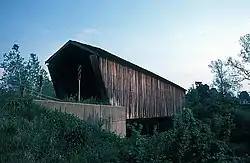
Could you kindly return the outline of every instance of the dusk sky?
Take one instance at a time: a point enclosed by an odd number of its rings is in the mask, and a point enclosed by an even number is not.
[[[195,0],[178,1],[162,0],[155,1],[151,0],[127,0],[121,1],[109,0],[44,0],[40,1],[32,0],[1,0],[0,5],[0,54],[7,53],[14,43],[19,43],[21,53],[26,59],[31,52],[38,54],[43,66],[45,60],[55,52],[65,43],[70,39],[97,46],[149,70],[165,78],[174,82],[187,89],[196,81],[200,81],[210,84],[212,77],[208,65],[211,61],[219,58],[223,59],[228,56],[235,56],[240,52],[239,38],[244,35],[250,32],[250,12],[249,8],[250,4],[250,0],[240,1],[226,0],[222,1],[210,0],[207,1]],[[0,60],[2,60],[2,54]]]

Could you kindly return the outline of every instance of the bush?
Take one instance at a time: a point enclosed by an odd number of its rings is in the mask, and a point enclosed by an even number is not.
[[[213,110],[214,115],[209,118],[201,118],[197,113],[198,109],[197,105],[193,107],[197,110],[189,109],[185,109],[182,114],[176,115],[173,120],[173,128],[161,133],[156,133],[152,136],[140,134],[141,128],[135,130],[132,126],[132,136],[129,138],[121,138],[112,133],[103,130],[98,126],[81,120],[69,114],[49,110],[33,103],[31,98],[22,98],[14,94],[0,94],[1,103],[0,126],[0,162],[67,162],[112,163],[163,163],[170,162],[179,163],[188,162],[192,163],[199,162],[223,163],[224,162],[247,162],[247,158],[243,154],[236,158],[234,151],[235,145],[232,145],[227,138],[231,136],[232,119],[236,114],[231,114],[227,111],[216,111],[216,109],[224,110],[217,106]]]

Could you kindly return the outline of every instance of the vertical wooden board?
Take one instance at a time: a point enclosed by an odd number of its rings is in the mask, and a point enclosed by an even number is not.
[[[147,75],[144,75],[145,85],[144,86],[145,94],[144,99],[145,97],[144,101],[145,100],[144,115],[146,117],[147,117],[148,103],[148,98],[147,100],[148,94],[148,86]]]
[[[140,93],[139,95],[140,89],[140,78],[139,80],[140,76],[139,78],[140,75],[138,71],[137,72],[137,82],[136,80],[137,84],[137,117],[139,117],[140,113],[139,114],[140,104]]]
[[[124,79],[125,81],[124,76],[124,68],[121,64],[120,74],[121,72],[121,105],[124,106],[125,106],[124,103],[124,82],[125,84]]]
[[[144,73],[144,109],[143,107],[144,111],[144,117],[146,117],[147,113],[146,114],[147,106],[147,85],[146,76]]]
[[[127,91],[126,87],[127,83],[127,78],[126,74],[127,76],[126,68],[124,65],[123,70],[123,82],[124,80],[123,87],[124,99],[123,103],[124,101],[124,105],[126,109],[127,113],[127,117],[129,117],[128,114],[129,116],[129,111],[127,105],[126,101],[127,103]]]
[[[177,96],[177,110],[179,114],[180,112],[180,103],[181,101],[180,92],[177,88],[177,93],[178,91]]]
[[[173,87],[174,91],[174,111],[176,115],[177,112],[176,99],[176,87]]]
[[[130,117],[130,113],[127,102],[128,96],[128,85],[127,87],[128,83],[128,78],[127,67],[124,67],[124,75],[125,83],[124,87],[125,95],[125,100],[124,98],[125,101],[124,102],[127,109],[129,119]]]
[[[114,88],[114,83],[115,85],[114,78],[114,72],[115,74],[114,69],[114,63],[112,60],[110,64],[112,65],[110,65],[111,67],[111,71],[112,85],[111,89],[112,95],[112,100],[113,98],[112,102],[113,100],[113,105],[115,105],[114,100],[115,102]]]
[[[142,106],[141,103],[142,99],[141,88],[141,74],[142,73],[138,72],[138,108],[137,113],[138,111],[138,117],[141,117],[141,110]]]
[[[125,85],[124,89],[125,93],[125,105],[127,109],[128,115],[129,119],[130,117],[130,112],[127,101],[128,99],[128,85],[127,87],[128,83],[128,78],[127,67],[124,67],[125,72],[124,76],[125,80]]]
[[[105,63],[103,58],[100,58],[101,66],[100,65],[101,69],[102,77],[104,82],[105,88],[106,86],[106,81],[105,76],[106,78],[105,71]]]
[[[167,116],[167,112],[166,101],[166,94],[165,93],[166,85],[167,84],[163,83],[163,105],[165,113],[165,116]]]
[[[149,96],[148,91],[148,77],[149,76],[145,75],[145,117],[148,117],[148,109],[149,111],[148,106],[148,94]]]
[[[116,79],[115,77],[116,81],[116,85],[115,90],[116,94],[116,98],[118,105],[120,105],[120,101],[119,103],[120,99],[120,96],[119,91],[120,87],[119,72],[119,65],[121,64],[116,63]]]
[[[168,116],[168,112],[167,103],[167,85],[165,82],[164,87],[164,98],[165,102],[164,103],[166,111],[166,115]]]
[[[134,73],[132,73],[133,75],[132,90],[132,100],[133,106],[132,104],[134,117],[136,117],[136,102],[137,104],[136,97],[136,78],[135,80],[136,76],[135,78],[136,74],[136,72],[133,68],[132,72]]]
[[[105,87],[107,88],[106,74],[105,67],[105,60],[104,59],[100,57],[100,61],[102,64],[101,68],[101,72],[102,74]]]
[[[111,105],[113,105],[112,100],[113,96],[112,98],[112,72],[111,61],[108,60],[108,71],[109,85],[109,89],[110,99]]]
[[[116,68],[115,66],[116,71],[115,82],[115,91],[114,89],[116,97],[116,102],[118,106],[119,104],[119,90],[118,92],[119,86],[118,87],[119,84],[118,71],[119,66],[118,68],[119,65],[120,64],[116,63]]]
[[[161,80],[161,116],[165,116],[165,112],[164,103],[164,92],[163,94],[164,88],[164,84]]]
[[[161,81],[157,80],[157,117],[161,116],[160,115],[160,105],[161,101],[160,92],[160,82]]]
[[[130,85],[129,80],[129,69],[130,68],[126,67],[126,75],[127,73],[126,78],[126,105],[129,109],[129,117],[131,117],[131,109],[129,105],[129,83]]]
[[[162,102],[162,83],[163,82],[159,81],[159,91],[160,89],[159,97],[160,99],[159,106],[160,104],[159,109],[159,116],[162,116],[163,115]]]
[[[170,88],[168,83],[167,90],[168,100],[167,98],[168,102],[167,100],[168,113],[170,117],[171,114],[171,110],[170,101]]]
[[[168,112],[167,103],[167,97],[168,99],[167,94],[167,85],[168,84],[164,83],[164,93],[163,91],[164,95],[164,101],[165,99],[164,103],[166,111],[166,115],[168,116]]]
[[[142,117],[146,116],[145,115],[145,76],[146,75],[142,74]]]
[[[156,79],[152,78],[152,112],[153,112],[152,114],[155,118],[155,80]]]
[[[143,113],[144,101],[144,97],[143,86],[144,84],[143,79],[143,75],[144,74],[140,73],[140,83],[141,81],[140,88],[140,99],[141,97],[140,103],[141,107],[140,108],[140,118],[143,117],[144,111]]]
[[[110,77],[110,98],[112,98],[113,99],[113,92],[112,92],[112,88],[113,88],[113,72],[112,72],[112,62],[111,61],[108,61],[108,65],[109,65],[109,71],[108,73]],[[113,105],[113,102],[112,102],[112,105]],[[114,101],[112,100],[112,101]]]
[[[132,69],[128,68],[128,95],[129,99],[128,97],[128,103],[130,110],[130,116],[133,117],[132,103],[131,92],[131,70]]]
[[[111,93],[112,85],[112,78],[110,72],[111,74],[110,61],[107,60],[107,71],[108,85],[108,92],[110,100],[111,100],[112,96],[112,91]]]
[[[104,79],[103,70],[103,62],[102,58],[99,58],[99,66],[101,73],[102,78]]]
[[[152,109],[153,109],[152,106],[152,78],[153,77],[149,76],[149,93],[148,97],[149,103],[149,113],[150,117],[154,117],[151,115],[153,114]]]
[[[151,112],[150,114],[151,110],[150,103],[150,98],[151,94],[150,93],[151,87],[150,83],[151,79],[151,77],[147,75],[147,117],[151,117]]]
[[[174,97],[174,93],[173,90],[174,92],[173,87],[171,84],[171,101],[172,111],[172,115],[174,115],[174,100],[173,95]]]
[[[157,79],[154,79],[154,97],[155,95],[154,100],[154,104],[155,102],[154,107],[154,115],[156,118],[157,114],[157,106],[158,101],[157,97],[158,99],[157,94],[157,89],[158,85],[157,87],[158,82],[157,84]]]
[[[163,101],[162,105],[164,112],[164,116],[167,116],[167,112],[165,102],[166,101],[165,98],[165,83],[162,82],[162,97],[163,95],[162,100]]]
[[[108,75],[109,69],[108,60],[105,60],[106,66],[106,73],[105,71],[106,75],[106,83],[107,87],[106,85],[107,89],[108,96],[110,99],[110,93],[109,95],[110,87],[110,76]]]
[[[163,91],[164,95],[164,105],[166,112],[165,114],[168,116],[168,112],[167,103],[167,94],[166,93],[167,85],[168,84],[164,83],[164,93]]]
[[[139,86],[140,90],[139,94],[140,98],[140,106],[138,112],[139,110],[139,114],[141,118],[142,116],[143,112],[142,114],[143,102],[142,104],[143,100],[143,91],[142,93],[143,88],[142,90],[143,87],[142,84],[143,86],[142,73],[138,74],[140,75],[139,78],[140,76],[139,80],[140,84],[140,88]]]
[[[104,59],[100,57],[100,61],[101,65],[100,66],[102,77],[105,87],[106,87],[106,80],[105,76],[106,78],[105,69],[105,64]]]
[[[165,102],[164,89],[164,84],[166,83],[162,82],[161,81],[162,85],[161,83],[162,91],[162,109],[164,113],[163,116],[167,116],[165,106]]]
[[[134,70],[134,83],[133,90],[133,94],[134,100],[133,98],[134,102],[134,115],[137,119],[137,81],[136,83],[137,75],[137,71]]]
[[[104,60],[105,68],[104,67],[105,71],[104,70],[105,77],[105,83],[107,89],[108,87],[108,83],[109,85],[108,80],[108,73],[107,75],[108,71],[108,66],[107,59]]]
[[[124,80],[123,87],[123,94],[124,98],[123,96],[123,102],[127,112],[127,116],[129,113],[128,111],[129,111],[126,103],[127,97],[127,92],[126,88],[127,80],[127,76],[125,75],[127,75],[126,71],[126,67],[124,65],[123,70],[123,82]]]
[[[130,100],[129,98],[129,103],[131,110],[131,116],[134,117],[134,113],[133,102],[133,97],[132,99],[133,96],[132,91],[133,81],[133,77],[132,70],[130,67],[129,70],[130,76],[129,81],[130,85],[129,88],[130,86],[129,94]]]
[[[152,106],[152,77],[149,76],[149,93],[148,97],[149,103],[149,113],[150,117],[154,117],[151,115],[153,114],[152,109],[153,109]]]
[[[154,117],[153,114],[153,99],[152,101],[153,97],[152,94],[153,96],[153,90],[152,92],[153,86],[152,87],[153,81],[152,83],[153,78],[151,76],[149,79],[149,87],[150,85],[149,92],[149,102],[150,116],[153,117]]]
[[[130,88],[131,86],[130,92],[131,104],[130,102],[132,112],[132,116],[135,117],[134,104],[134,97],[133,93],[134,89],[133,90],[134,82],[134,76],[133,69],[130,69],[131,74],[130,83]]]
[[[139,105],[138,96],[138,71],[135,71],[135,97],[136,95],[135,99],[136,98],[135,102],[136,100],[135,107],[136,116],[138,119],[138,103]]]
[[[103,73],[105,77],[104,76],[105,84],[106,89],[108,85],[107,82],[107,63],[106,59],[104,59],[102,58],[104,66],[103,67]]]
[[[153,113],[152,113],[155,118],[155,109],[156,105],[155,107],[156,103],[156,93],[155,95],[156,91],[155,93],[156,87],[155,78],[153,78],[152,85],[153,88],[152,89],[153,94],[152,92],[152,100],[153,106],[152,110],[153,108]]]
[[[112,60],[111,70],[112,68],[112,88],[113,100],[115,104],[115,94],[114,90],[115,86],[115,64]]]
[[[167,84],[166,87],[167,87],[166,90],[167,102],[166,101],[167,104],[168,116],[170,116],[170,112],[169,101],[169,97],[170,99],[169,94],[169,84]]]
[[[172,106],[171,102],[172,98],[171,90],[171,86],[169,84],[169,105],[170,117],[172,114]]]
[[[118,65],[115,61],[114,63],[114,72],[115,70],[114,75],[114,89],[113,87],[114,91],[113,89],[114,92],[115,102],[117,106],[118,98],[117,93],[118,95],[117,88],[118,83],[117,79],[118,81],[117,76],[117,65]]]
[[[178,113],[180,113],[181,109],[181,95],[180,97],[181,93],[179,89],[178,90],[178,101],[177,99],[178,107]]]
[[[132,104],[133,106],[132,101],[132,69],[131,68],[127,69],[129,70],[129,104],[131,112],[131,117],[134,117],[134,115]]]
[[[160,108],[160,116],[163,116],[164,112],[164,111],[162,107],[162,102],[163,104],[162,97],[162,83],[161,80],[159,84],[161,85],[159,85],[160,91],[160,104],[159,102]]]
[[[150,91],[149,80],[150,77],[148,75],[146,76],[147,78],[146,77],[147,83],[147,110],[146,111],[147,117],[150,117],[150,105],[149,100],[150,94],[149,89]]]
[[[173,94],[174,100],[173,99],[174,104],[174,114],[176,114],[176,91],[175,87],[173,87],[173,91],[174,95]]]
[[[145,83],[144,74],[142,74],[142,116],[143,118],[145,114],[144,109],[145,111]]]
[[[118,70],[119,76],[118,74],[119,81],[118,79],[119,83],[118,87],[119,89],[119,103],[121,107],[122,105],[122,92],[121,94],[122,86],[122,82],[121,78],[122,78],[121,68],[122,68],[121,64],[119,64],[119,69]]]
[[[176,93],[176,112],[179,113],[179,99],[180,101],[179,94],[179,90],[176,88],[175,87],[176,91],[175,89]]]
[[[113,62],[113,83],[114,81],[113,87],[113,91],[112,89],[114,96],[114,101],[116,106],[117,99],[117,95],[115,94],[117,94],[116,89],[117,85],[116,87],[117,83],[116,72],[116,67],[117,63]]]
[[[158,118],[161,114],[161,91],[160,84],[161,84],[159,80],[157,81],[158,83],[158,101],[157,112],[157,116]]]
[[[155,99],[154,103],[155,101],[154,110],[154,115],[156,118],[157,114],[157,79],[154,79],[154,93]]]

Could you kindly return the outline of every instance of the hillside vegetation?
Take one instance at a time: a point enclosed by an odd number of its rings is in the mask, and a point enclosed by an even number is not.
[[[73,116],[55,111],[51,111],[47,109],[32,103],[32,99],[27,97],[23,98],[11,93],[1,93],[0,98],[1,101],[0,106],[1,110],[0,119],[0,162],[26,162],[77,162],[100,163],[108,162],[119,163],[133,163],[138,162],[143,163],[150,162],[154,163],[173,162],[216,162],[220,163],[227,162],[247,162],[248,155],[250,152],[250,143],[249,139],[250,129],[250,114],[248,108],[241,108],[236,98],[223,96],[214,89],[209,89],[208,85],[203,85],[195,89],[188,90],[187,99],[187,104],[189,108],[184,110],[182,114],[174,117],[174,124],[172,128],[166,132],[156,133],[152,136],[145,136],[141,135],[139,130],[133,130],[132,138],[120,138],[114,134],[102,130],[100,126],[95,125],[91,125]]]

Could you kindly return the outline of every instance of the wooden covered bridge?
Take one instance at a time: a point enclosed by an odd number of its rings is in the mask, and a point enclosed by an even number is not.
[[[184,106],[185,100],[185,89],[178,85],[151,72],[99,48],[78,42],[70,40],[46,61],[53,83],[57,98],[63,99],[72,95],[77,97],[80,88],[80,95],[81,99],[87,99],[93,97],[103,101],[107,100],[111,105],[120,106],[124,106],[126,109],[126,120],[168,117],[181,111]],[[79,77],[81,78],[79,83]]]

